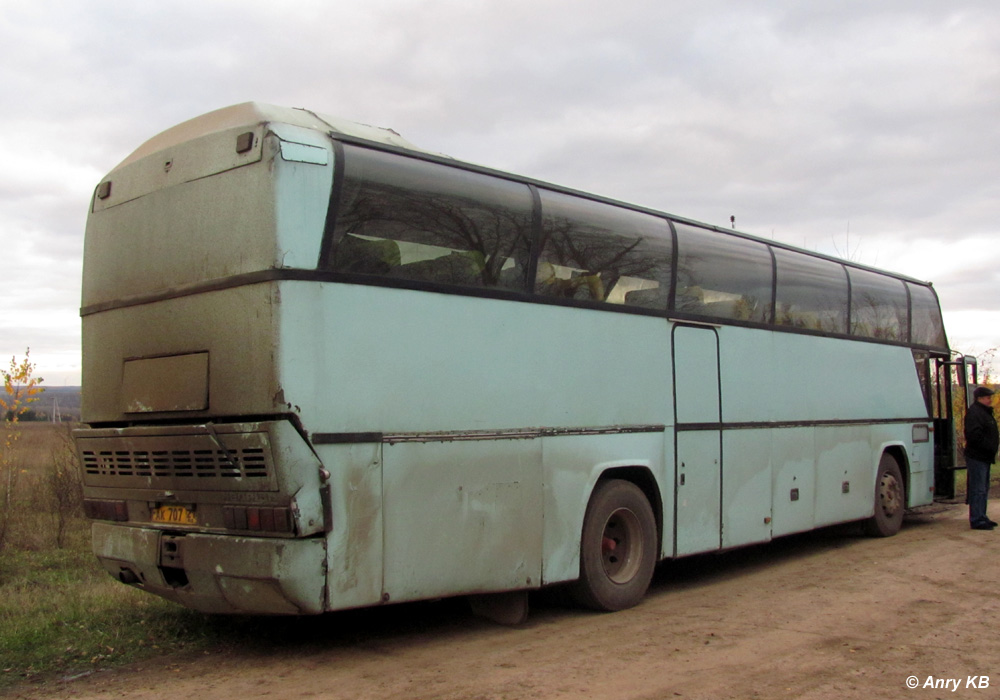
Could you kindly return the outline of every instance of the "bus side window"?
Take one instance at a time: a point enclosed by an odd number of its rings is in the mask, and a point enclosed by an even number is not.
[[[911,342],[914,344],[946,349],[947,345],[943,322],[938,301],[933,288],[921,285],[906,283],[910,292],[911,306]]]
[[[335,271],[374,275],[451,285],[524,289],[532,216],[532,197],[527,186],[490,176],[413,158],[345,145],[345,180],[338,206],[331,268]]]
[[[801,253],[774,248],[777,265],[776,311],[775,324],[780,325],[841,334],[846,334],[848,329],[848,282],[846,269],[839,263],[810,256]]]
[[[771,321],[773,266],[770,252],[765,244],[675,222],[678,238],[678,273],[675,309],[680,312],[715,318],[767,323]]]
[[[851,334],[868,338],[898,341],[909,341],[908,330],[907,295],[903,281],[867,270],[849,268],[851,284]]]
[[[666,310],[670,284],[672,249],[672,240],[667,223],[659,218],[609,205],[541,189],[542,215],[542,242],[535,282],[535,292],[545,296]]]

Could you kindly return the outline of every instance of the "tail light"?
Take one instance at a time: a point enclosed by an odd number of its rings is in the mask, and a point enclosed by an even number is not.
[[[118,522],[129,521],[127,502],[119,500],[105,500],[85,499],[83,504],[86,517],[95,520],[104,520]]]
[[[227,529],[244,530],[266,532],[276,532],[289,533],[293,531],[293,521],[291,510],[286,507],[260,507],[238,506],[223,506],[223,512],[224,524]]]

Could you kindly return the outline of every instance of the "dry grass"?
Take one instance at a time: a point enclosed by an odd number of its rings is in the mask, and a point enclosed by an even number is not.
[[[69,547],[26,550],[8,548],[0,556],[0,696],[5,689],[27,681],[43,682],[51,679],[71,677],[185,648],[198,648],[211,642],[212,629],[204,617],[117,582],[99,567],[89,548],[89,526],[77,520],[69,538]]]
[[[11,448],[4,450],[0,463],[0,552],[8,548],[35,551],[51,546],[63,547],[71,520],[82,518],[82,494],[80,472],[72,442],[72,424],[30,423],[19,423],[6,430],[15,430],[18,435]]]
[[[43,472],[49,464],[53,451],[61,449],[67,445],[66,441],[74,425],[70,423],[18,422],[17,429],[21,434],[15,449],[18,460],[22,463],[22,467],[33,473]]]
[[[0,476],[0,517],[7,524],[0,549],[0,693],[18,683],[77,675],[159,654],[208,644],[213,632],[205,617],[117,582],[102,569],[90,550],[90,525],[82,516],[80,504],[80,474],[70,438],[71,424],[22,423],[18,427],[21,434],[13,449],[5,454]]]

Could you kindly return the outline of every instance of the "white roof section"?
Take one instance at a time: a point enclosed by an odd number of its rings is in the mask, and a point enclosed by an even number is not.
[[[170,128],[147,141],[118,165],[116,169],[150,155],[185,142],[213,133],[244,127],[251,129],[259,124],[277,122],[315,130],[324,133],[331,132],[415,151],[427,152],[409,142],[392,129],[357,123],[317,113],[301,108],[289,108],[254,102],[246,102],[217,110],[192,119]]]

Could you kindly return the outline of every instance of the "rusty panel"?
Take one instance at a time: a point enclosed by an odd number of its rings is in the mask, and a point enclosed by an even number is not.
[[[83,346],[83,420],[89,423],[126,420],[135,415],[122,412],[129,398],[123,391],[123,364],[127,359],[186,354],[193,349],[206,350],[215,358],[225,358],[223,362],[215,361],[208,378],[212,415],[258,415],[285,412],[289,407],[281,402],[280,387],[274,386],[274,317],[277,312],[277,284],[257,284],[109,311],[84,317],[82,326]],[[179,413],[174,412],[144,413],[144,417],[176,417]]]
[[[238,125],[225,131],[203,134],[192,139],[169,144],[164,143],[162,149],[148,157],[120,165],[113,170],[101,184],[106,186],[106,196],[100,197],[103,192],[100,188],[92,210],[96,212],[136,199],[157,190],[204,178],[242,166],[259,162],[262,158],[262,125]],[[248,133],[253,135],[249,139],[250,147],[242,151],[238,150],[238,140]]]
[[[125,574],[134,579],[136,587],[197,610],[216,613],[282,614],[314,614],[322,612],[324,607],[324,570],[326,555],[326,541],[319,538],[292,541],[228,536],[194,534],[172,538],[182,554],[185,582],[167,579],[162,568],[161,533],[152,529],[95,523],[92,530],[94,553],[108,573],[122,581]]]
[[[320,457],[331,473],[328,486],[331,512],[333,520],[329,536],[328,581],[328,593],[330,609],[340,609],[377,604],[382,596],[383,571],[382,462],[382,443],[328,445],[317,448]]]
[[[142,197],[93,213],[88,217],[84,247],[82,307],[119,302],[143,295],[183,291],[190,285],[281,266],[282,253],[276,249],[273,180],[270,169],[259,163],[222,172],[213,176],[151,191]],[[112,193],[127,182],[123,174],[113,185]],[[268,150],[268,160],[274,157]]]
[[[124,361],[122,395],[124,413],[139,413],[202,410],[209,408],[208,382],[209,352],[187,354],[153,358],[134,359]]]

